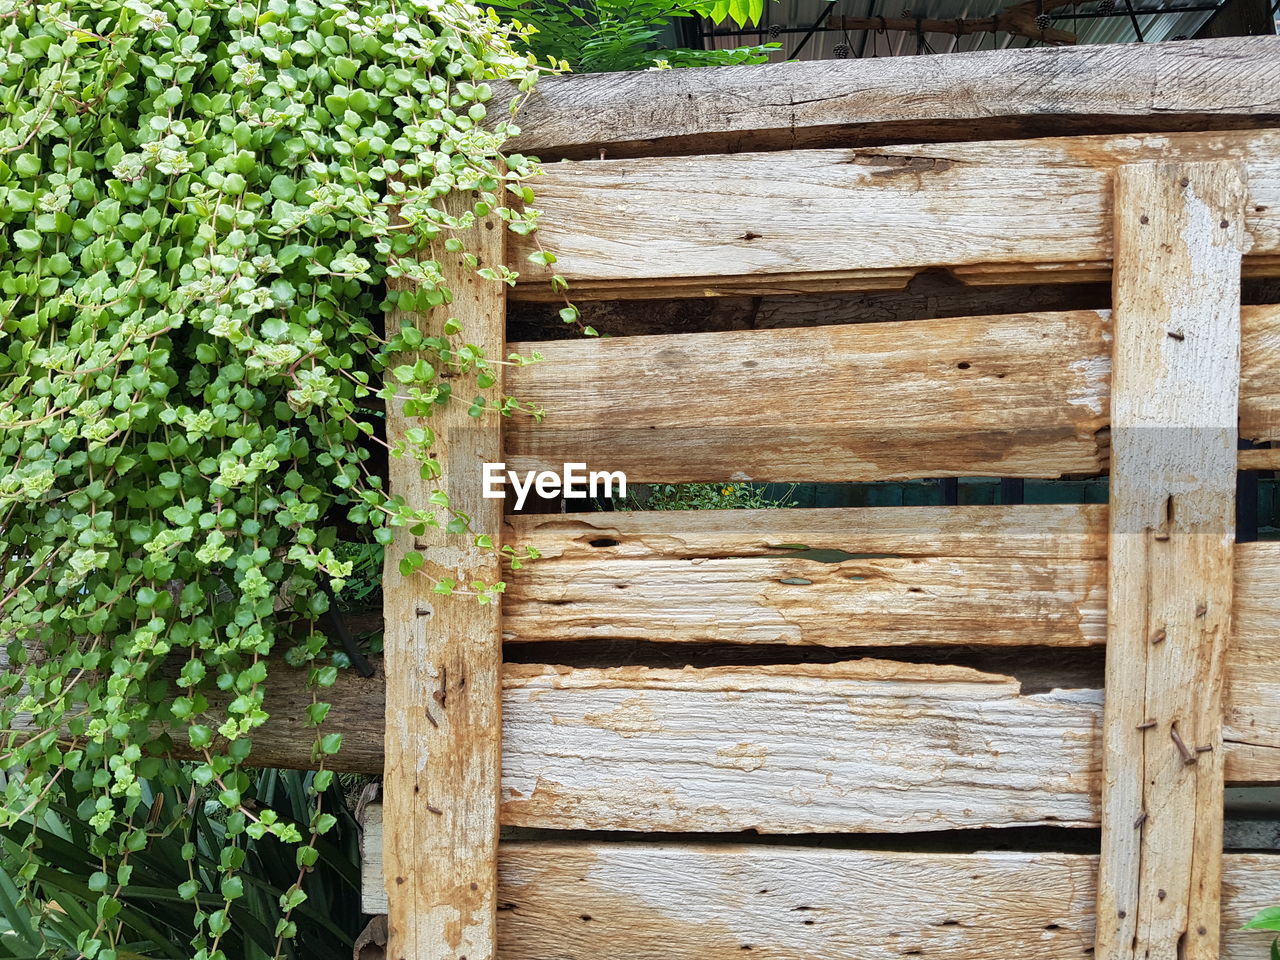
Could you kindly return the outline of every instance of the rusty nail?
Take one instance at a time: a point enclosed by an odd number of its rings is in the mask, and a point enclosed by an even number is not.
[[[442,815],[443,811],[430,804],[426,804],[426,809],[430,812],[437,815]]]
[[[1204,617],[1207,612],[1207,604],[1203,603],[1197,604],[1195,615],[1197,618]]]
[[[432,714],[429,708],[424,707],[424,712],[428,720],[434,728],[440,728],[438,723]]]
[[[1185,334],[1179,331],[1167,331],[1167,334],[1170,338],[1180,342],[1185,341]]]
[[[1165,628],[1161,628],[1156,631],[1151,640],[1152,644],[1158,644],[1164,641],[1167,636]]]
[[[1157,721],[1153,719],[1145,721],[1137,726],[1137,730],[1144,730],[1153,728],[1157,726]]]
[[[1144,810],[1135,820],[1133,825],[1134,829],[1140,828],[1148,820],[1148,815]]]
[[[1177,726],[1171,726],[1171,730],[1170,735],[1184,762],[1188,764],[1195,763],[1197,759],[1196,755],[1187,746],[1175,727]]]

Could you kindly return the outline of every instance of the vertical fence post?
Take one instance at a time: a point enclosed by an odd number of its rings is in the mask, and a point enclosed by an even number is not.
[[[495,951],[496,877],[501,731],[500,683],[501,653],[499,604],[480,605],[474,596],[432,594],[432,579],[453,578],[463,589],[475,579],[493,583],[501,578],[496,553],[472,546],[473,535],[488,535],[496,546],[501,536],[502,500],[482,498],[482,464],[501,461],[501,419],[490,413],[478,418],[467,415],[472,396],[459,395],[424,422],[436,433],[434,452],[445,467],[441,483],[454,508],[471,516],[471,534],[452,534],[431,527],[418,534],[402,528],[387,551],[384,573],[386,712],[384,799],[384,871],[388,897],[388,960],[492,960]],[[390,313],[389,331],[411,321],[429,336],[440,335],[448,317],[461,321],[464,339],[501,360],[505,333],[505,287],[478,277],[452,255],[441,253],[446,283],[454,292],[453,303],[424,314]],[[478,220],[473,229],[455,233],[486,267],[503,262],[504,224],[493,215]],[[408,456],[390,461],[390,489],[416,508],[426,508],[433,485],[422,478],[419,463]],[[390,443],[421,420],[404,416],[401,402],[387,405],[387,430]],[[399,560],[412,549],[427,560],[420,572],[403,577]]]
[[[1232,612],[1237,418],[1240,372],[1240,281],[1245,193],[1243,165],[1226,162],[1126,164],[1116,174],[1108,622],[1097,953],[1098,960],[1218,960],[1223,802],[1223,658]]]

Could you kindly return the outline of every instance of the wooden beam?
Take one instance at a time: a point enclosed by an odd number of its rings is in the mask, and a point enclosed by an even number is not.
[[[504,731],[503,821],[516,826],[635,831],[802,833],[886,833],[1017,825],[1096,825],[1096,760],[1091,733],[1099,711],[1096,690],[1021,695],[1016,680],[961,667],[861,659],[854,662],[673,670],[632,667],[604,669],[508,665],[504,688],[510,704]]]
[[[916,954],[937,960],[1007,960],[1011,957],[1071,960],[1087,955],[1093,941],[1097,857],[1085,854],[1004,852],[928,853],[822,848],[798,845],[627,842],[504,842],[500,854],[499,956],[504,960],[596,960],[603,956],[623,956],[640,960],[740,960],[742,956],[821,957],[825,960],[893,960]],[[1272,933],[1239,929],[1258,910],[1280,900],[1280,856],[1236,853],[1225,857],[1221,960],[1255,960],[1266,955]],[[382,910],[379,807],[371,804],[365,817],[363,909],[371,914]]]
[[[1238,469],[1243,470],[1252,470],[1271,471],[1280,470],[1280,448],[1261,448],[1238,451]]]
[[[496,554],[470,545],[468,536],[445,533],[442,525],[414,535],[402,528],[386,553],[384,580],[386,704],[384,790],[388,831],[389,957],[416,960],[493,960],[496,910],[496,856],[501,735],[500,668],[500,614],[498,605],[481,606],[469,593],[445,596],[431,592],[431,583],[448,577],[461,584],[498,582],[501,574]],[[501,460],[501,429],[496,417],[473,418],[467,414],[468,401],[459,399],[438,410],[429,421],[437,437],[433,453],[449,466],[440,482],[452,508],[471,516],[470,536],[500,537],[502,501],[481,498],[482,464]],[[460,320],[467,340],[489,357],[503,357],[505,289],[458,262],[446,266],[446,281],[454,295],[451,306],[423,315],[391,315],[388,326],[412,321],[429,336],[439,336],[448,317]],[[417,509],[427,509],[435,483],[424,479],[416,459],[390,459],[390,489]],[[504,223],[494,215],[464,232],[466,247],[485,267],[503,263]],[[394,443],[421,420],[405,416],[398,402],[387,409],[387,434]],[[427,558],[421,572],[403,576],[398,563],[411,550]]]
[[[1109,574],[1102,847],[1096,955],[1102,960],[1217,960],[1219,948],[1223,799],[1223,665],[1232,612],[1237,418],[1240,380],[1240,263],[1244,247],[1245,170],[1242,164],[1222,162],[1124,165],[1117,171]]]
[[[514,514],[504,517],[506,542],[535,546],[546,565],[561,561],[601,563],[613,559],[640,561],[696,560],[807,555],[814,551],[915,558],[1018,558],[1056,561],[1105,560],[1107,522],[1105,505],[1037,504],[997,506],[948,506],[671,511],[619,511],[546,516]],[[512,575],[514,580],[532,576],[537,562]]]
[[[546,410],[542,422],[516,416],[504,422],[508,468],[559,471],[566,462],[585,461],[594,469],[622,470],[632,483],[749,480],[836,482],[939,476],[1055,477],[1067,473],[1100,473],[1105,469],[1110,367],[1108,315],[1100,310],[806,328],[514,344],[519,353],[541,352],[547,361],[510,370],[507,391]],[[1245,307],[1241,431],[1249,439],[1280,439],[1280,307]]]
[[[518,417],[507,424],[506,450],[509,469],[560,469],[564,462],[586,461],[591,468],[625,471],[629,482],[882,480],[926,476],[1043,476],[1100,472],[1104,462],[1098,434],[1105,425],[1105,366],[1107,321],[1098,311],[771,331],[677,335],[663,338],[563,341],[535,345],[547,362],[512,369],[507,382],[511,394],[545,409],[541,423]]]
[[[603,149],[610,158],[920,142],[1225,128],[1273,123],[1280,115],[1280,43],[1271,37],[1229,40],[987,51],[930,58],[882,58],[544,78],[517,117],[522,130],[512,148],[548,159],[597,159]]]
[[[526,642],[635,638],[682,642],[854,646],[941,644],[1091,645],[1105,640],[1105,514],[1100,508],[1028,506],[993,509],[985,507],[735,511],[731,519],[721,511],[510,517],[506,541],[534,546],[543,558],[510,575],[504,602],[504,640]]]
[[[543,215],[537,241],[559,257],[553,268],[527,265],[515,293],[550,297],[549,276],[552,270],[568,279],[574,298],[660,297],[699,294],[820,291],[824,289],[901,289],[919,269],[949,265],[960,279],[1005,283],[1105,277],[1111,261],[1111,175],[1116,165],[1149,160],[1240,159],[1248,164],[1251,194],[1245,222],[1261,269],[1280,270],[1280,130],[1040,140],[574,162],[549,165],[538,186],[538,205]],[[536,240],[516,237],[513,263],[525,264]]]

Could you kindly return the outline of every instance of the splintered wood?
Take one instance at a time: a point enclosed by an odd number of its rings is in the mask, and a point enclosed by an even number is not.
[[[1085,826],[1096,824],[1096,750],[1097,691],[1071,689],[1023,696],[1013,678],[952,666],[862,660],[833,664],[796,664],[675,670],[634,667],[592,669],[508,664],[505,674],[503,821],[513,825],[573,829],[671,831],[758,831],[763,833],[892,832],[1042,824]]]
[[[1102,839],[1096,948],[1100,960],[1217,960],[1219,947],[1222,870],[1224,657],[1233,603],[1234,499],[1240,376],[1240,268],[1245,246],[1245,167],[1222,161],[1124,165],[1116,173],[1111,495]]]
[[[500,679],[501,658],[499,605],[481,606],[472,594],[444,596],[431,592],[431,579],[494,583],[502,575],[495,553],[469,546],[466,538],[430,528],[417,537],[402,528],[387,551],[384,578],[386,700],[385,779],[387,837],[385,882],[388,894],[389,960],[491,960],[495,950],[496,862],[501,734]],[[471,533],[499,540],[503,501],[481,498],[482,464],[502,460],[498,419],[468,417],[466,400],[455,400],[429,419],[437,438],[434,453],[449,465],[441,482],[453,508],[471,516]],[[502,288],[458,264],[445,267],[454,302],[427,315],[390,315],[389,329],[408,319],[430,336],[439,336],[448,316],[460,319],[467,339],[490,357],[503,355],[505,304]],[[425,508],[434,486],[422,478],[419,463],[409,455],[389,460],[390,488],[415,508]],[[467,248],[478,255],[481,267],[502,263],[505,228],[496,215],[465,231]],[[387,412],[387,436],[397,439],[420,421],[404,416],[400,403],[390,403]],[[412,549],[427,558],[422,571],[406,577],[399,572],[399,560]]]

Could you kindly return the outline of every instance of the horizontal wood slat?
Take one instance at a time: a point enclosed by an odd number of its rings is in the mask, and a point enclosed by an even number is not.
[[[546,410],[541,423],[520,416],[507,421],[504,448],[509,469],[561,469],[562,463],[585,461],[594,469],[622,470],[631,482],[754,480],[841,482],[940,476],[1050,477],[1104,471],[1109,410],[1110,339],[1108,313],[1093,310],[823,327],[514,344],[520,353],[540,352],[547,360],[508,371],[507,391]],[[1280,306],[1249,306],[1242,310],[1241,435],[1253,439],[1280,438]]]
[[[562,842],[516,841],[500,845],[499,956],[505,960],[597,960],[608,955],[638,960],[740,960],[744,956],[854,960],[896,960],[913,954],[938,960],[1073,960],[1088,955],[1093,940],[1096,857],[1082,854],[1002,852],[924,853],[817,848],[791,845]],[[1258,910],[1280,900],[1280,856],[1232,853],[1224,858],[1222,960],[1256,960],[1266,955],[1272,934],[1238,929]],[[380,808],[373,804],[366,810],[363,868],[364,912],[383,911]]]
[[[712,153],[805,147],[1158,130],[1211,129],[1280,119],[1280,42],[1272,36],[1156,44],[1027,49],[955,54],[942,58],[881,58],[544,78],[517,118],[523,130],[512,148],[550,158],[624,157],[683,152]]]
[[[1035,505],[659,511],[628,511],[548,515],[507,514],[503,540],[536,547],[544,565],[557,560],[569,562],[599,562],[606,559],[655,560],[778,556],[797,551],[841,551],[909,557],[1023,558],[1053,560],[1102,560],[1106,558],[1107,526],[1106,505],[1040,504]],[[536,562],[516,576],[535,574]]]
[[[1111,259],[1111,176],[1117,164],[1149,160],[1241,159],[1247,163],[1250,201],[1245,217],[1254,259],[1270,272],[1280,265],[1280,130],[1183,134],[1064,138],[1029,141],[884,146],[872,148],[572,162],[550,165],[538,184],[538,208],[544,212],[537,238],[513,238],[512,262],[523,266],[519,295],[552,296],[547,280],[552,271],[569,279],[573,297],[658,297],[703,292],[731,292],[742,283],[751,290],[808,291],[837,288],[900,288],[918,269],[950,265],[961,278],[1001,283],[1060,278],[1097,279]],[[542,247],[559,258],[552,268],[533,267],[525,258]]]
[[[629,667],[601,670],[508,664],[504,683],[503,822],[511,825],[580,829],[698,832],[755,830],[762,833],[895,832],[1020,825],[1090,826],[1097,823],[1097,724],[1101,707],[1098,691],[1064,691],[1022,696],[1015,680],[960,667],[862,660],[844,663],[672,670]]]
[[[990,507],[655,512],[509,517],[506,540],[536,546],[543,558],[509,575],[504,605],[504,639],[513,642],[631,638],[644,640],[849,646],[924,644],[1098,644],[1105,641],[1105,508],[1072,506]]]

